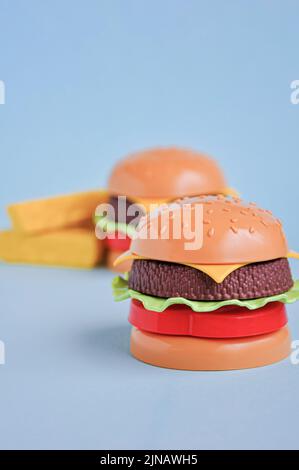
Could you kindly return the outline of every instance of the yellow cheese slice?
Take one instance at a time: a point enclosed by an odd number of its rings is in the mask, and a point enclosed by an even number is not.
[[[230,187],[226,187],[224,191],[224,195],[234,197],[239,197],[240,195],[240,193],[236,190],[235,189]]]
[[[103,242],[97,239],[93,230],[79,229],[73,229],[71,230],[62,230],[39,235],[26,235],[10,230],[0,232],[0,259],[7,262],[70,267],[90,268],[98,265],[102,258],[103,250]]]
[[[215,264],[211,265],[205,264],[194,264],[180,263],[193,268],[201,271],[205,273],[215,281],[215,282],[220,283],[230,274],[241,267],[251,263],[229,264],[223,264],[219,265]],[[127,251],[120,255],[114,262],[114,267],[126,261],[130,260],[147,259],[145,258]],[[299,253],[291,251],[286,256],[299,259]]]
[[[113,264],[115,267],[121,264],[126,261],[132,260],[145,259],[145,258],[135,254],[134,255],[130,250],[124,252],[114,260]]]
[[[170,202],[170,199],[158,199],[160,200],[154,199],[137,199],[135,198],[133,202],[141,206],[142,205],[146,212],[150,212],[148,211],[153,210],[161,204]]]
[[[29,233],[34,233],[41,232],[69,227],[81,226],[83,222],[91,221],[94,215],[97,205],[107,201],[107,192],[104,190],[94,190],[91,191],[66,195],[45,199],[40,199],[13,204],[7,208],[14,230]]]
[[[194,268],[203,272],[213,279],[216,283],[220,283],[230,274],[234,271],[247,264],[249,263],[244,263],[242,264],[219,265],[208,265],[186,264],[186,265]]]
[[[210,265],[194,264],[180,263],[185,265],[201,271],[205,273],[211,277],[215,282],[220,283],[233,271],[249,263],[238,264]],[[127,251],[118,257],[115,261],[113,266],[116,266],[127,260],[147,259]]]
[[[141,205],[145,208],[146,212],[148,212],[158,206],[164,203],[168,203],[174,201],[172,200],[176,200],[172,198],[170,199],[142,199],[134,198],[133,201],[137,204]],[[226,187],[223,192],[224,195],[229,196],[235,197],[239,197],[239,192],[233,188],[227,187]],[[155,207],[151,207],[151,205],[154,205]]]

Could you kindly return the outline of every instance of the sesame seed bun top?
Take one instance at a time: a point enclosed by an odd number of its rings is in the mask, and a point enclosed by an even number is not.
[[[253,203],[245,203],[239,199],[220,196],[202,196],[191,198],[185,198],[168,205],[164,204],[155,211],[141,219],[138,227],[136,236],[131,245],[131,252],[144,258],[165,261],[189,264],[233,264],[250,263],[285,257],[288,253],[288,247],[281,223],[271,212],[258,207]],[[194,241],[194,232],[199,238],[202,233],[202,246],[195,246],[191,249],[190,241]],[[180,237],[175,239],[174,228],[181,227]],[[173,208],[169,216],[168,208]],[[185,248],[189,242],[189,249]]]
[[[133,198],[171,199],[202,194],[217,194],[225,192],[226,184],[222,171],[213,159],[203,154],[189,150],[176,148],[156,148],[136,153],[120,161],[114,168],[110,176],[108,183],[108,191],[113,195],[124,195]]]

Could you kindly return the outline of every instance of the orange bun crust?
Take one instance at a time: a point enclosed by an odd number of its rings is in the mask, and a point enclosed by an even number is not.
[[[283,328],[274,333],[252,337],[233,339],[207,339],[183,336],[172,336],[149,333],[133,328],[131,335],[131,354],[137,359],[143,362],[153,365],[166,368],[188,370],[228,370],[252,368],[268,365],[279,361],[287,357],[290,353],[291,348],[290,337],[288,326]]]
[[[131,244],[131,253],[149,259],[188,264],[243,264],[269,260],[288,256],[288,249],[286,239],[280,221],[272,215],[270,211],[259,208],[253,203],[248,204],[236,198],[227,198],[223,196],[203,196],[199,197],[181,199],[172,205],[174,208],[171,216],[167,218],[167,210],[165,205],[141,219],[137,231],[137,235]],[[202,245],[197,248],[186,249],[187,244],[190,244],[190,233],[197,233],[202,230]],[[188,220],[188,229],[185,234],[185,217],[183,210],[186,203],[190,208],[190,220]],[[179,239],[173,236],[174,230],[178,225],[178,220],[182,229]],[[166,223],[169,225],[169,236],[167,240],[163,238]],[[202,207],[202,222],[197,218],[199,208]],[[149,235],[154,232],[158,234],[155,238]]]
[[[108,184],[108,191],[114,195],[125,195],[131,198],[144,198],[171,199],[180,197],[204,194],[217,194],[225,192],[226,184],[224,177],[221,170],[213,159],[203,154],[189,150],[174,148],[156,148],[136,153],[120,161],[114,168],[110,176]]]

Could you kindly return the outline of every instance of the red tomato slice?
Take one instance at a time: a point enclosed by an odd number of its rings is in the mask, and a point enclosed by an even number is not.
[[[186,305],[174,305],[168,308],[163,312],[159,313],[145,309],[140,301],[132,299],[129,316],[129,322],[138,329],[154,333],[169,335],[177,335],[192,336],[210,338],[234,338],[252,336],[273,332],[283,327],[287,322],[286,308],[284,304],[280,302],[271,302],[261,308],[254,310],[250,310],[244,307],[232,306],[223,307],[213,312],[201,313],[196,313]]]
[[[124,234],[120,234],[121,233],[119,232],[115,232],[117,233],[109,234],[108,236],[105,240],[106,247],[110,249],[115,251],[122,252],[129,250],[131,241],[131,238],[127,236],[126,235],[124,239]],[[121,235],[122,239],[118,237]]]

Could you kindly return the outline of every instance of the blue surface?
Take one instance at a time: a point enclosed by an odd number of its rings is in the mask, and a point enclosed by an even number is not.
[[[290,83],[298,78],[298,26],[296,1],[202,1],[160,0],[143,1],[101,0],[78,1],[0,0],[0,78],[6,84],[6,105],[0,105],[0,225],[8,226],[4,205],[13,201],[104,186],[112,164],[124,154],[147,146],[176,144],[204,150],[218,158],[232,185],[238,188],[245,197],[273,210],[283,220],[291,247],[298,250],[298,137],[299,107],[290,103]],[[113,304],[110,294],[110,275],[102,271],[75,271],[5,266],[0,266],[0,339],[6,343],[7,364],[0,367],[0,448],[178,447],[182,448],[247,447],[298,447],[298,405],[299,368],[286,361],[276,366],[238,373],[188,373],[156,369],[134,361],[128,354],[129,328],[126,321],[126,304]],[[298,307],[289,308],[294,339],[299,338]]]
[[[299,417],[298,401],[299,367],[286,360],[276,365],[247,371],[206,373],[165,370],[143,364],[129,356],[129,326],[127,322],[128,302],[114,303],[109,293],[112,275],[102,270],[88,271],[0,266],[0,284],[2,288],[0,303],[0,336],[6,346],[6,364],[0,367],[1,384],[0,393],[0,448],[192,448],[298,448],[297,424]],[[299,337],[298,305],[288,307],[294,339]]]

